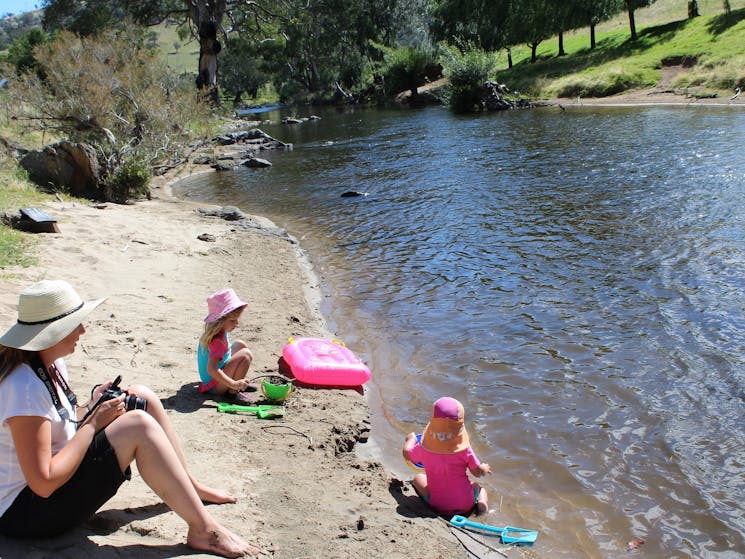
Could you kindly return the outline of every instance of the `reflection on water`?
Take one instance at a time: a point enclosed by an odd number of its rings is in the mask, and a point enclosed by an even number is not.
[[[371,365],[374,439],[386,463],[403,475],[409,474],[399,455],[404,433],[424,427],[433,401],[443,394],[463,400],[474,447],[496,472],[486,482],[495,511],[486,521],[539,529],[538,553],[552,558],[617,557],[633,538],[644,538],[644,557],[736,557],[745,546],[742,500],[745,495],[745,373],[743,369],[745,283],[745,159],[742,155],[745,114],[739,110],[688,107],[517,112],[457,118],[443,110],[327,112],[322,120],[291,127],[267,124],[261,129],[296,146],[292,153],[267,152],[275,167],[195,177],[181,184],[180,195],[236,205],[266,215],[298,237],[314,263],[326,294],[324,312],[338,334]],[[340,198],[347,189],[371,193],[366,197]]]

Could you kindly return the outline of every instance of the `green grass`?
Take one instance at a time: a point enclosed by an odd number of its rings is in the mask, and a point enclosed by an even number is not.
[[[198,68],[199,54],[199,42],[192,38],[181,41],[178,36],[177,30],[177,26],[166,22],[154,28],[158,36],[158,44],[165,61],[170,68],[178,75],[185,74],[192,74],[196,76]]]
[[[0,212],[16,212],[19,208],[41,206],[54,198],[53,194],[41,193],[29,179],[26,172],[0,147]],[[17,231],[0,223],[0,277],[8,277],[7,268],[13,266],[27,267],[38,264],[36,248],[40,239],[36,235]],[[0,95],[0,136],[11,139],[28,149],[37,149],[56,139],[37,132],[28,132],[13,119],[13,104],[4,90]]]
[[[602,97],[630,90],[655,86],[659,80],[661,67],[685,61],[691,67],[670,84],[672,88],[685,88],[697,93],[730,94],[735,87],[745,87],[745,8],[734,9],[730,17],[725,16],[719,3],[720,11],[692,19],[685,19],[653,25],[639,25],[641,17],[637,17],[637,40],[631,41],[628,26],[597,32],[597,49],[589,50],[589,31],[577,32],[565,36],[565,49],[567,56],[557,57],[557,42],[555,38],[543,42],[537,51],[538,59],[535,64],[530,64],[530,51],[526,46],[513,49],[514,68],[498,71],[498,80],[512,88],[534,97]]]
[[[52,198],[50,196],[39,192],[30,185],[23,171],[18,168],[14,161],[9,158],[0,155],[0,211],[15,211],[23,207],[32,207]],[[33,235],[14,230],[0,223],[0,275],[5,276],[7,266],[18,266],[27,267],[38,263],[35,252],[37,240]]]

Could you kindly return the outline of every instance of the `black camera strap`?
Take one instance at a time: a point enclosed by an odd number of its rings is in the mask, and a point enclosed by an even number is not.
[[[64,378],[53,369],[50,376],[37,353],[30,360],[30,365],[39,379],[43,382],[47,389],[54,405],[63,420],[70,420],[76,423],[76,421],[71,419],[68,410],[62,404],[59,398],[55,385],[55,381],[61,386],[66,397],[72,406],[73,410],[77,404],[77,398],[70,388]]]

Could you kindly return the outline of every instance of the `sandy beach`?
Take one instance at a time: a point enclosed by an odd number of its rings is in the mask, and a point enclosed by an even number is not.
[[[0,285],[0,303],[5,329],[15,320],[18,294],[29,284],[42,279],[67,279],[85,298],[110,297],[89,319],[76,353],[67,360],[74,390],[83,397],[97,384],[121,374],[124,383],[146,383],[160,395],[179,435],[192,470],[203,482],[232,491],[240,498],[236,504],[209,507],[219,521],[264,549],[266,558],[443,558],[464,557],[465,552],[441,519],[431,517],[410,488],[394,478],[379,463],[358,458],[354,448],[368,439],[369,411],[364,394],[357,390],[298,388],[286,402],[285,417],[271,420],[216,412],[216,401],[197,393],[195,353],[206,310],[206,297],[219,288],[232,287],[250,302],[234,337],[246,341],[256,357],[249,376],[276,373],[283,346],[291,336],[330,337],[313,299],[319,290],[294,241],[261,217],[235,222],[201,215],[196,209],[208,207],[162,197],[129,205],[53,202],[42,209],[57,219],[61,233],[41,237],[38,267],[5,269]],[[185,546],[186,524],[159,501],[133,468],[133,479],[87,524],[65,536],[45,541],[21,542],[0,538],[0,558],[149,558],[208,557]]]

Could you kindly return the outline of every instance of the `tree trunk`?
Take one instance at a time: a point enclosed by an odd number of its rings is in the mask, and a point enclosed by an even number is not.
[[[692,19],[699,16],[700,15],[697,0],[689,0],[688,5],[688,19]]]
[[[211,1],[199,0],[188,0],[189,16],[197,30],[200,47],[196,85],[213,103],[219,104],[219,95],[217,85],[218,63],[218,55],[223,47],[217,37],[226,8],[226,0]]]
[[[539,46],[539,42],[534,42],[530,44],[531,50],[531,64],[536,62],[537,58],[537,47]]]
[[[637,35],[635,23],[634,10],[631,5],[629,0],[626,0],[627,9],[628,13],[631,36],[632,41],[637,39]]]
[[[510,70],[513,66],[513,62],[511,54],[511,50],[509,47],[505,47],[505,48],[507,52],[508,67]]]
[[[595,24],[591,24],[590,27],[590,47],[593,51],[596,47],[596,28]]]
[[[723,7],[726,15],[731,15],[731,6],[729,0],[723,0]]]
[[[564,38],[563,31],[558,32],[558,56],[565,56],[566,54],[564,47]]]

